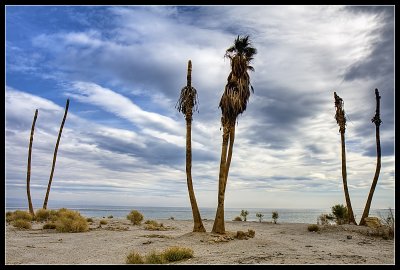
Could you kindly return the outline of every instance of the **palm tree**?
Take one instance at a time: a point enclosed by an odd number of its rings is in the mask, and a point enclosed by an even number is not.
[[[60,128],[57,140],[53,157],[53,161],[52,165],[51,172],[48,184],[48,186],[45,198],[43,205],[43,209],[47,209],[48,198],[54,173],[55,166],[59,144],[62,132],[63,127],[65,122],[68,111],[69,103],[69,99],[67,99],[65,111],[62,122]]]
[[[347,184],[346,158],[345,147],[345,137],[344,137],[346,121],[344,109],[344,103],[342,98],[341,98],[334,92],[335,105],[336,111],[335,118],[339,126],[339,130],[341,134],[341,141],[342,163],[342,172],[343,184],[345,196],[346,204],[348,212],[348,216],[349,218],[348,222],[356,224],[352,208],[349,194]]]
[[[250,89],[254,91],[250,81],[250,77],[247,70],[255,71],[253,67],[249,65],[254,56],[257,52],[256,48],[252,47],[248,35],[243,37],[238,36],[234,41],[234,45],[226,50],[225,57],[230,58],[231,71],[227,79],[227,83],[220,101],[219,106],[222,112],[221,122],[223,130],[221,155],[219,176],[218,195],[218,204],[212,232],[221,234],[225,233],[224,212],[224,200],[226,187],[232,155],[235,133],[235,126],[238,116],[246,110],[247,105],[250,95]]]
[[[365,218],[368,217],[371,204],[376,185],[378,180],[381,167],[381,157],[380,136],[380,131],[379,129],[382,122],[380,118],[380,101],[381,95],[380,97],[378,89],[375,89],[376,103],[376,111],[375,116],[370,120],[375,124],[376,128],[376,135],[377,157],[377,162],[375,174],[373,180],[369,194],[367,200],[361,219],[359,225],[366,225]]]
[[[188,61],[187,78],[187,85],[182,88],[179,100],[178,100],[176,108],[185,115],[186,123],[186,167],[187,183],[190,201],[191,204],[194,223],[193,232],[204,232],[206,231],[203,225],[200,214],[197,204],[195,196],[194,191],[192,180],[191,169],[192,162],[191,139],[191,129],[193,110],[198,111],[197,102],[198,104],[197,96],[197,92],[195,88],[191,84],[191,77],[192,65],[191,60]]]
[[[34,133],[35,125],[37,118],[38,113],[38,109],[36,109],[35,112],[33,121],[31,129],[30,140],[29,148],[28,153],[27,175],[27,193],[29,210],[30,214],[34,217],[35,216],[32,203],[30,192],[30,184],[31,166],[31,162],[32,146]]]

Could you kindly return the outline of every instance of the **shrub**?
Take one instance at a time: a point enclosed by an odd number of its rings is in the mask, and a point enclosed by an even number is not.
[[[189,248],[188,248],[173,246],[174,247],[167,248],[162,254],[165,260],[169,261],[167,262],[172,262],[190,258],[194,257],[193,256],[193,250]]]
[[[394,234],[395,220],[392,209],[389,206],[389,212],[386,217],[383,217],[380,215],[381,220],[384,226],[388,228],[387,233],[384,233],[384,238],[387,239],[392,239],[394,238]]]
[[[241,212],[240,216],[244,217],[243,218],[243,221],[247,221],[247,215],[250,213],[246,210],[241,210]]]
[[[6,214],[6,222],[11,222],[13,219],[13,212],[9,211],[7,211]]]
[[[113,215],[109,215],[108,218],[111,219],[113,218]]]
[[[251,238],[254,238],[255,234],[255,231],[251,229],[248,229],[247,235]]]
[[[242,218],[240,216],[236,216],[233,221],[242,221]]]
[[[30,222],[26,220],[22,219],[15,219],[13,222],[13,226],[18,228],[21,229],[31,229],[32,226]]]
[[[145,230],[149,230],[153,231],[157,230],[158,231],[164,231],[168,229],[165,227],[164,227],[163,223],[159,223],[153,220],[148,220],[144,223],[146,224],[145,229]]]
[[[51,221],[54,221],[58,219],[59,213],[57,210],[50,210],[49,213],[49,218],[47,218]]]
[[[92,223],[94,222],[92,218],[87,218],[86,221]]]
[[[144,261],[141,255],[138,253],[134,251],[132,252],[127,256],[126,261],[127,264],[144,264]]]
[[[31,221],[33,220],[33,218],[31,214],[29,212],[20,210],[17,210],[13,212],[10,212],[10,214],[8,214],[8,221],[12,221],[20,219],[22,220]]]
[[[332,205],[331,211],[332,209],[332,215],[334,216],[335,222],[339,225],[343,224],[348,223],[349,219],[348,218],[348,212],[347,207],[342,204],[338,204],[333,206]]]
[[[330,225],[330,220],[332,220],[335,218],[332,215],[328,214],[322,214],[318,217],[317,222],[317,226],[318,224],[323,225]]]
[[[256,212],[256,216],[259,220],[259,222],[262,222],[262,219],[264,215],[263,214],[258,212],[257,214]]]
[[[60,232],[83,232],[88,231],[88,224],[86,219],[80,215],[80,213],[76,211],[72,211],[64,208],[59,210],[57,214],[57,218],[54,223],[56,227],[56,230]]]
[[[275,225],[277,222],[278,217],[279,219],[279,215],[277,211],[273,211],[272,214],[272,220],[273,218]]]
[[[50,222],[48,223],[47,223],[43,225],[43,229],[56,229],[56,225],[54,223]]]
[[[315,224],[312,224],[308,225],[308,229],[307,227],[308,231],[312,232],[311,231],[317,232],[319,230],[319,226]]]
[[[137,210],[133,210],[127,215],[127,219],[131,221],[134,225],[140,225],[140,223],[141,223],[143,219],[143,215],[138,211]]]
[[[100,225],[106,225],[108,223],[107,220],[100,220]]]
[[[35,220],[38,221],[44,221],[49,219],[50,215],[50,211],[49,211],[45,209],[38,209],[35,214]]]
[[[145,259],[145,263],[148,264],[161,264],[165,263],[165,259],[164,259],[162,254],[158,253],[155,251],[151,251],[150,254],[146,255]]]

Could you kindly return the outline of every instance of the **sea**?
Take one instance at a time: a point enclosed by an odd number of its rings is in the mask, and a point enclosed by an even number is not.
[[[125,218],[132,210],[136,210],[142,213],[145,219],[168,219],[172,218],[176,220],[192,220],[192,211],[190,207],[165,207],[143,206],[116,206],[94,205],[55,205],[48,208],[57,210],[64,207],[72,210],[79,211],[82,216],[99,218],[112,216],[114,218]],[[225,208],[225,221],[233,220],[235,217],[239,216],[242,210],[248,210],[247,221],[260,221],[256,214],[259,213],[263,214],[262,221],[273,221],[272,216],[272,211],[278,211],[278,217],[277,222],[288,223],[303,223],[316,224],[319,216],[322,214],[327,214],[331,213],[331,208],[305,209],[283,208]],[[201,219],[215,220],[216,208],[199,208]],[[371,209],[369,215],[382,218],[386,218],[389,214],[389,209]],[[5,212],[19,210],[28,210],[27,206],[10,204],[6,206]],[[353,209],[357,223],[362,215],[363,209]],[[394,215],[394,208],[392,210]]]

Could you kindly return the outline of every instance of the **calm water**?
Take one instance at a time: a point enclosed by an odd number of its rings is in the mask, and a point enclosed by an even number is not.
[[[66,205],[64,206],[52,206],[51,209],[58,209],[62,207],[78,211],[85,217],[107,217],[111,215],[115,218],[125,218],[131,210],[138,210],[144,215],[144,219],[167,219],[173,216],[175,220],[192,220],[192,212],[190,207],[147,207],[139,206],[135,207],[129,206],[78,206],[80,205],[70,206]],[[293,223],[316,223],[319,216],[324,213],[331,213],[330,208],[326,209],[298,209],[278,208],[274,209],[270,208],[245,208],[249,213],[247,217],[247,221],[259,221],[255,214],[259,212],[263,214],[263,221],[272,221],[272,212],[277,211],[279,215],[278,222]],[[236,216],[240,216],[241,210],[244,208],[225,208],[225,221],[233,220]],[[200,212],[202,219],[215,219],[216,208],[200,208]],[[370,216],[387,217],[389,212],[388,209],[370,209]],[[27,210],[27,206],[7,205],[6,211]],[[354,209],[357,223],[362,215],[363,209]]]

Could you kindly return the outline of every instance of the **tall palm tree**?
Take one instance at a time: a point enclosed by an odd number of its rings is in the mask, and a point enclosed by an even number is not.
[[[37,118],[38,113],[38,109],[36,109],[35,112],[30,135],[30,140],[28,154],[27,174],[27,194],[29,210],[30,214],[33,216],[35,216],[30,193],[30,185],[31,165],[31,160],[32,148],[33,140],[35,125]]]
[[[191,205],[194,223],[193,232],[204,232],[206,231],[203,225],[200,214],[197,204],[196,200],[192,181],[191,168],[192,162],[191,139],[191,129],[193,110],[196,111],[198,110],[197,104],[198,104],[197,96],[197,92],[195,88],[191,85],[191,77],[192,65],[191,60],[188,61],[187,78],[187,85],[182,88],[179,100],[178,100],[176,108],[185,115],[186,123],[186,170],[188,191]]]
[[[48,184],[48,186],[46,194],[43,205],[43,209],[47,209],[47,205],[52,181],[54,173],[55,166],[59,144],[62,132],[67,115],[69,106],[69,99],[67,99],[65,111],[60,128],[56,144],[53,157],[53,161],[52,165],[51,172]]]
[[[346,161],[345,144],[345,139],[344,135],[345,131],[346,119],[344,109],[344,103],[342,98],[340,98],[334,91],[335,107],[336,111],[335,118],[339,126],[339,130],[341,135],[341,142],[342,164],[342,172],[343,184],[345,196],[346,204],[348,212],[348,216],[349,218],[348,222],[356,224],[351,204],[350,197],[348,190],[347,181]]]
[[[375,124],[376,128],[376,136],[377,158],[377,162],[375,174],[373,180],[369,194],[367,200],[361,219],[359,225],[366,225],[365,218],[368,217],[372,199],[379,176],[380,171],[381,167],[381,157],[380,136],[380,131],[379,129],[382,122],[380,118],[380,101],[381,95],[380,97],[378,89],[375,89],[376,103],[376,111],[375,116],[370,120]]]
[[[253,92],[254,90],[250,82],[250,77],[247,71],[249,70],[254,71],[254,68],[249,65],[257,51],[252,45],[248,35],[243,37],[238,36],[234,41],[234,45],[226,50],[225,57],[229,58],[231,67],[231,71],[227,79],[227,83],[220,101],[219,106],[222,112],[221,122],[223,130],[221,155],[219,176],[218,195],[218,204],[212,232],[221,234],[225,233],[224,212],[224,203],[225,193],[231,160],[235,135],[235,126],[238,116],[246,110],[247,105],[250,95],[250,88]]]

